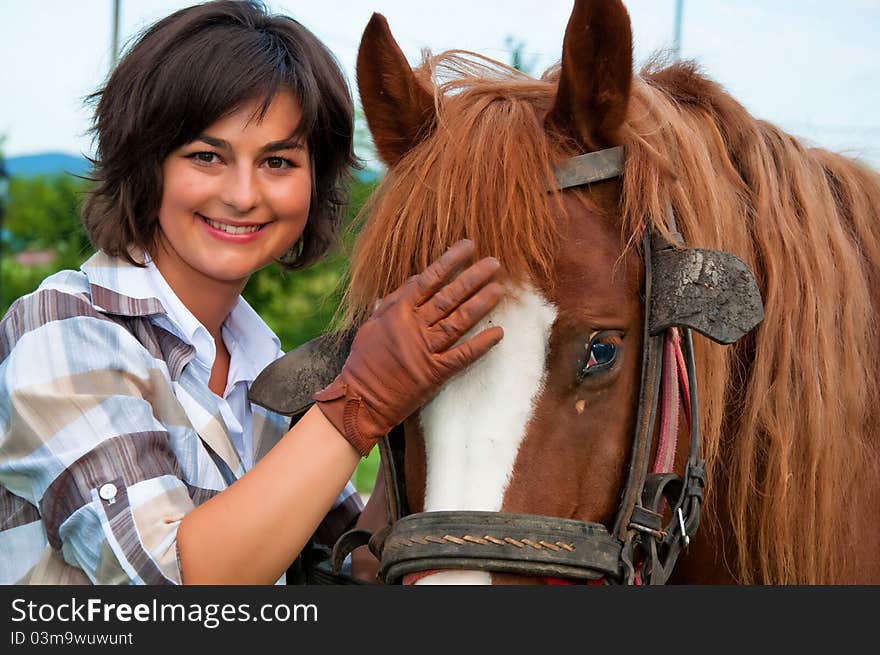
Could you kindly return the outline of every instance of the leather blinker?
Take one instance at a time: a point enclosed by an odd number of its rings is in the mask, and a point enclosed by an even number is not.
[[[652,296],[649,325],[650,335],[657,335],[671,327],[690,328],[718,343],[726,345],[734,343],[756,326],[764,318],[763,305],[756,281],[748,265],[735,255],[728,252],[695,248],[666,248],[654,251],[652,266]]]

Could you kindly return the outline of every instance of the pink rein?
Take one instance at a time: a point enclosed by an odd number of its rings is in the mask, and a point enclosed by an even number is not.
[[[652,473],[667,473],[673,470],[677,443],[679,420],[679,406],[683,407],[686,423],[690,425],[690,401],[687,371],[681,346],[681,337],[678,328],[671,328],[664,341],[661,389],[661,424],[659,442]]]

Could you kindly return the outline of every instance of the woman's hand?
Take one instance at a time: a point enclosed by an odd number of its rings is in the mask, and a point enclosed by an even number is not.
[[[420,274],[411,278],[384,299],[369,320],[358,330],[342,372],[329,386],[314,396],[318,406],[331,423],[365,457],[378,439],[432,398],[446,381],[478,359],[503,338],[503,329],[498,326],[491,327],[458,344],[459,340],[497,305],[503,294],[503,287],[493,279],[501,266],[495,258],[485,258],[457,273],[472,260],[474,248],[472,241],[464,240],[457,243]]]

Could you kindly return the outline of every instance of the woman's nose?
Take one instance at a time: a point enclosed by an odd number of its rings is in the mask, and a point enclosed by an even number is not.
[[[231,167],[228,179],[224,181],[224,187],[221,193],[221,201],[240,214],[247,214],[259,204],[260,198],[260,192],[258,182],[255,178],[255,172],[246,167]]]

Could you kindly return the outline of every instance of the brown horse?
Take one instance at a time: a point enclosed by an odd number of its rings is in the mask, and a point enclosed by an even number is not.
[[[804,145],[774,126],[751,117],[741,105],[687,62],[633,72],[630,21],[618,0],[577,0],[565,34],[561,64],[538,80],[470,53],[444,53],[411,70],[382,16],[374,15],[363,36],[356,70],[362,103],[379,153],[390,169],[370,204],[353,256],[347,303],[352,324],[363,321],[376,302],[462,237],[474,240],[479,256],[494,255],[504,264],[509,294],[489,320],[505,327],[505,340],[405,423],[406,502],[412,512],[462,510],[524,514],[604,524],[610,532],[624,491],[639,403],[643,345],[646,230],[670,240],[679,232],[686,246],[733,252],[754,271],[764,304],[764,321],[737,344],[724,347],[695,334],[693,354],[699,399],[697,422],[706,461],[701,529],[682,553],[670,581],[684,583],[880,583],[880,471],[879,316],[880,304],[880,176],[850,159]],[[620,177],[567,189],[547,188],[557,165],[572,156],[622,146],[625,157]],[[502,567],[490,573],[461,570],[408,576],[421,582],[541,582],[543,578],[512,575]],[[680,421],[673,470],[683,476],[689,435],[687,421]],[[474,527],[467,539],[502,543]]]

